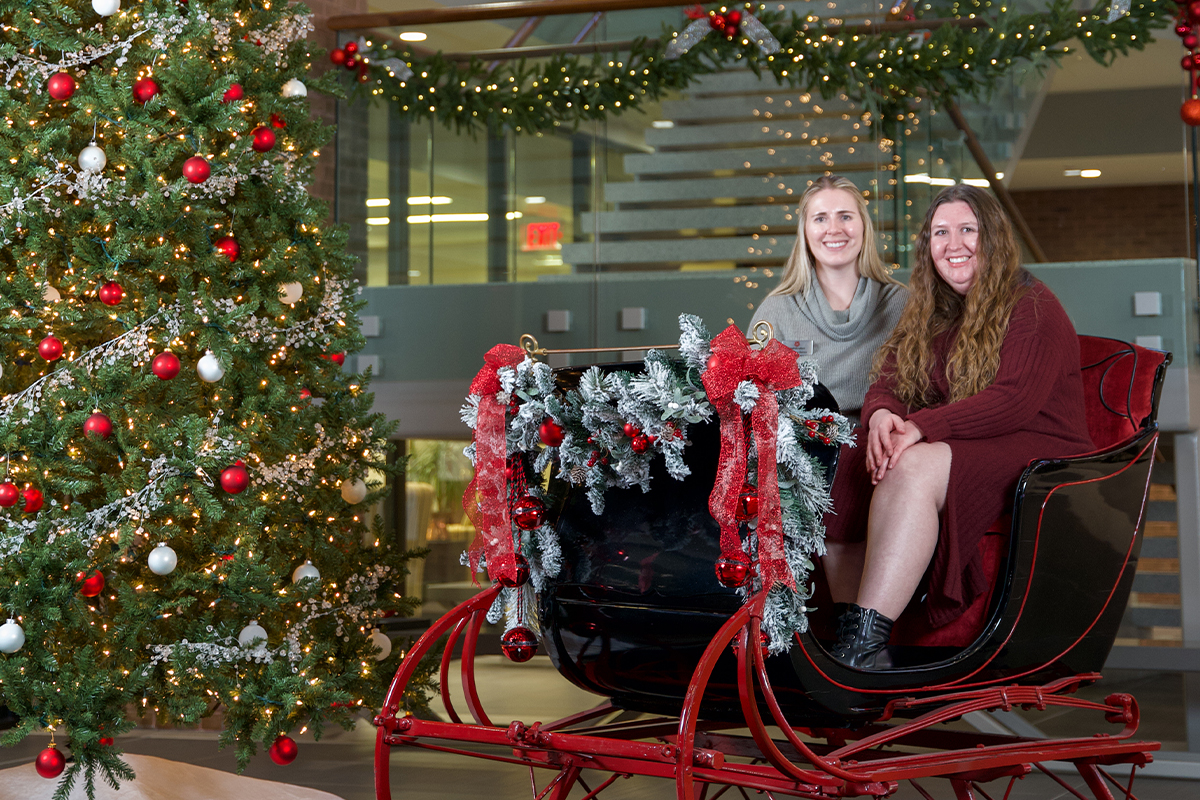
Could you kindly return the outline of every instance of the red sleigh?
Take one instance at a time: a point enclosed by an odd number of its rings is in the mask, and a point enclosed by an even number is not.
[[[1076,697],[1075,689],[1097,681],[1117,631],[1136,569],[1158,427],[1154,417],[1170,355],[1107,339],[1082,336],[1081,347],[1089,429],[1098,450],[1080,456],[1032,462],[1018,481],[1011,513],[980,546],[993,584],[959,620],[940,631],[899,623],[892,640],[893,671],[861,671],[833,661],[822,641],[822,608],[786,656],[766,657],[759,643],[762,595],[744,602],[712,578],[718,535],[706,507],[716,463],[715,430],[693,429],[689,460],[694,475],[664,491],[610,498],[604,515],[594,516],[579,492],[566,493],[556,510],[566,567],[541,600],[542,641],[563,677],[608,699],[599,706],[550,723],[492,722],[475,691],[474,661],[481,624],[500,587],[493,586],[441,617],[412,648],[390,687],[377,723],[376,789],[379,800],[390,799],[389,756],[392,747],[419,747],[547,770],[554,776],[535,796],[565,800],[578,783],[584,800],[591,800],[620,776],[643,775],[673,780],[679,800],[715,797],[729,786],[808,798],[887,796],[908,780],[928,799],[922,779],[946,778],[958,800],[975,798],[986,781],[1019,779],[1036,767],[1060,782],[1042,763],[1052,761],[1074,764],[1094,799],[1131,798],[1135,770],[1151,761],[1159,743],[1135,740],[1139,711],[1133,696],[1115,693],[1099,703]],[[939,724],[978,711],[1054,708],[1093,710],[1096,732],[1083,738],[1047,739],[946,729]],[[439,677],[449,723],[399,714],[400,701],[418,662],[447,636]],[[460,671],[469,722],[452,705],[449,690],[454,650],[462,639]],[[584,769],[609,775],[592,789],[581,783]],[[1118,780],[1110,768],[1129,766]]]

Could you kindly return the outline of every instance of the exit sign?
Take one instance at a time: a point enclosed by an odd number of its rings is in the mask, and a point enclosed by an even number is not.
[[[561,235],[559,222],[538,222],[526,224],[526,240],[524,249],[528,251],[543,250],[560,250],[559,240]]]

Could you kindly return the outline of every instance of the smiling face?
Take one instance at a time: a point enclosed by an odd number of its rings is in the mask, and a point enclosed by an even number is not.
[[[934,212],[930,227],[930,254],[936,270],[941,277],[957,294],[965,296],[975,282],[978,265],[976,252],[979,241],[979,224],[976,216],[970,205],[963,201],[952,201],[938,206]]]
[[[835,188],[820,190],[810,198],[805,212],[804,231],[806,242],[818,269],[838,269],[855,266],[863,246],[864,224],[859,212],[858,200],[847,190]]]

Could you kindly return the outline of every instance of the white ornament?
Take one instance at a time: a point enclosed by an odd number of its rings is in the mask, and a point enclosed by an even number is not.
[[[177,553],[166,543],[161,543],[150,552],[147,560],[149,569],[156,575],[168,575],[174,571],[178,562]]]
[[[92,0],[92,6],[95,12],[100,15],[106,17],[111,16],[117,12],[120,8],[120,0]]]
[[[320,574],[318,569],[312,564],[311,560],[306,560],[303,564],[297,567],[292,574],[292,579],[293,583],[298,583],[303,580],[310,579],[320,580]]]
[[[9,618],[5,624],[0,627],[0,651],[7,653],[14,653],[21,649],[25,641],[25,635],[23,630],[19,624],[13,619]]]
[[[307,88],[301,81],[293,78],[286,82],[281,89],[282,97],[289,98],[305,97],[307,94]]]
[[[289,282],[281,285],[279,294],[281,302],[288,304],[293,304],[299,300],[303,294],[303,288],[301,283],[297,282]]]
[[[362,480],[356,479],[346,479],[341,484],[341,495],[346,502],[353,505],[362,501],[367,495],[367,486]]]
[[[224,371],[215,355],[209,351],[198,360],[196,368],[199,376],[204,382],[215,382],[221,380],[224,374]]]
[[[88,172],[98,172],[103,169],[107,162],[106,155],[102,149],[93,142],[80,152],[78,159],[78,163],[81,169]]]
[[[61,301],[61,295],[59,291],[48,282],[45,286],[43,294],[43,298],[46,303],[51,303]]]
[[[377,628],[373,628],[369,637],[372,643],[381,651],[374,656],[377,661],[383,661],[389,656],[392,648],[391,639]]]
[[[249,625],[243,628],[238,637],[239,644],[245,647],[250,645],[256,640],[260,640],[257,646],[261,646],[265,645],[267,637],[267,633],[265,629],[258,625],[257,620],[252,620]]]

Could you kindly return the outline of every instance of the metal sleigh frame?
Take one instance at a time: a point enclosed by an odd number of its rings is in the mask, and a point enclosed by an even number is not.
[[[814,728],[788,722],[805,718],[784,695],[795,687],[773,688],[759,638],[764,596],[755,594],[707,627],[694,652],[703,645],[685,689],[667,716],[630,718],[612,701],[552,722],[495,724],[485,712],[476,687],[475,663],[480,627],[501,587],[489,587],[438,619],[405,656],[376,718],[375,785],[378,800],[391,800],[389,756],[393,747],[414,747],[518,765],[529,769],[534,800],[566,800],[577,783],[590,800],[621,778],[636,775],[674,780],[678,800],[713,800],[731,789],[805,798],[885,797],[906,780],[927,800],[933,797],[919,781],[932,777],[948,780],[956,800],[994,800],[980,784],[1008,778],[1002,796],[1007,800],[1015,781],[1037,768],[1081,800],[1137,800],[1132,791],[1136,769],[1151,762],[1160,743],[1135,740],[1140,710],[1131,694],[1111,694],[1101,703],[1077,697],[1075,690],[1102,677],[1095,671],[1107,654],[1136,562],[1150,467],[1158,435],[1153,416],[1169,355],[1107,340],[1087,338],[1083,368],[1099,391],[1099,406],[1130,425],[1113,433],[1110,447],[1085,456],[1033,463],[1019,482],[1006,591],[1021,599],[997,610],[984,633],[955,659],[904,672],[850,673],[831,660],[810,632],[800,635],[792,661],[805,693],[828,709],[843,708]],[[1109,477],[1108,494],[1126,494],[1130,515],[1112,540],[1103,540],[1098,521],[1093,551],[1111,550],[1111,567],[1076,632],[1040,628],[1050,617],[1031,614],[1031,607],[1057,595],[1046,574],[1072,556],[1062,495],[1074,490],[1078,502],[1089,503]],[[940,724],[977,712],[1066,708],[1095,712],[1118,731],[1073,738],[1038,738],[942,728]],[[401,700],[418,664],[446,637],[440,665],[440,691],[450,722],[432,721],[401,713]],[[462,639],[459,669],[469,722],[455,708],[449,692],[454,651]],[[702,718],[707,694],[726,697],[736,710],[718,720]],[[1043,765],[1047,762],[1071,763],[1082,779],[1090,798]],[[730,645],[736,653],[734,675],[714,676],[720,659],[728,670]],[[608,775],[593,788],[585,781],[584,769]],[[1129,777],[1118,780],[1107,767],[1129,765]],[[554,776],[539,789],[535,770],[549,770]],[[1053,658],[1029,650],[1049,645]],[[1044,519],[1055,535],[1041,538]],[[1134,387],[1148,398],[1135,404]],[[1034,562],[1049,559],[1038,575]]]

